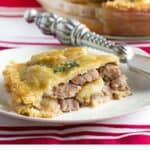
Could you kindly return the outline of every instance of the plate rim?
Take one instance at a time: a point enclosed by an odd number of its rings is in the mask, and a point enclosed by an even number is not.
[[[36,122],[48,123],[55,124],[74,124],[83,123],[96,122],[103,121],[111,119],[113,119],[123,116],[129,115],[143,110],[146,109],[150,108],[150,105],[146,105],[148,106],[142,106],[144,107],[137,108],[132,111],[121,114],[116,115],[111,117],[107,117],[98,119],[99,118],[94,119],[74,120],[65,120],[67,119],[61,120],[54,120],[50,118],[45,118],[33,117],[29,117],[18,114],[14,112],[7,111],[0,108],[0,114],[5,115],[9,117],[10,117],[22,120]],[[6,49],[2,49],[4,50],[0,51],[0,53],[6,53],[4,52],[9,50],[12,51],[21,51],[21,49],[25,49],[27,47],[22,47],[22,48]],[[150,56],[147,53],[140,49],[135,47],[133,47],[133,50],[143,55],[147,55]],[[45,51],[48,47],[42,47],[38,46],[37,48],[40,50],[45,49]],[[29,47],[27,48],[31,49],[34,47]],[[48,48],[52,49],[53,48],[53,46]],[[57,47],[54,47],[55,50],[56,48],[57,50]],[[64,49],[64,46],[61,47],[63,47]],[[34,49],[36,48],[35,46]],[[59,49],[61,48],[60,46]],[[67,47],[66,45],[65,48],[66,46]]]

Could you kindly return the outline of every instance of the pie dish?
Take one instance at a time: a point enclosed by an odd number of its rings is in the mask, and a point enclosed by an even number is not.
[[[78,9],[80,13],[74,15],[71,11],[67,13],[72,14],[74,18],[78,19],[82,22],[86,24],[92,31],[102,34],[106,35],[121,36],[150,36],[150,26],[149,28],[150,20],[150,0],[99,0],[70,0],[66,0],[74,4],[70,10],[74,7]],[[81,5],[83,6],[81,9]]]
[[[131,95],[131,91],[129,87],[127,82],[127,78],[121,72],[119,65],[119,60],[117,56],[111,55],[101,55],[89,53],[85,48],[67,48],[63,50],[53,50],[48,52],[44,52],[39,54],[33,55],[30,60],[24,63],[18,63],[12,62],[4,69],[3,73],[5,82],[5,86],[7,90],[12,96],[12,106],[15,111],[20,114],[33,117],[42,117],[51,118],[62,114],[67,112],[79,110],[82,107],[94,107],[111,100],[116,99],[121,99],[130,95]]]
[[[88,5],[95,6],[99,6],[101,3],[107,1],[105,0],[66,0],[66,1],[78,4]]]
[[[139,0],[131,1],[127,0],[121,1],[117,0],[113,2],[108,2],[104,4],[101,12],[99,12],[103,17],[103,18],[102,22],[104,22],[104,29],[106,34],[108,34],[108,33],[113,35],[116,33],[120,35],[131,36],[131,35],[138,36],[149,36],[150,34],[150,26],[149,28],[150,20],[150,1],[148,0]],[[121,22],[121,27],[120,25]]]

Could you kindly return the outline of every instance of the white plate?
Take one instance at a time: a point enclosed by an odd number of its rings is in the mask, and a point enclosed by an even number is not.
[[[7,115],[11,117],[15,117],[19,119],[42,122],[57,123],[81,123],[86,122],[99,121],[116,117],[124,115],[138,111],[142,108],[142,109],[148,106],[149,108],[150,104],[150,78],[147,77],[140,74],[135,73],[129,70],[125,64],[121,66],[124,73],[128,76],[129,80],[128,82],[132,89],[133,93],[133,95],[119,101],[113,101],[99,106],[95,108],[83,108],[78,111],[79,112],[64,113],[66,114],[60,116],[53,119],[45,119],[28,117],[16,114],[16,113],[11,111],[7,105],[8,104],[10,100],[10,96],[8,94],[5,90],[3,83],[3,77],[2,72],[5,67],[9,62],[9,61],[14,60],[17,62],[23,62],[29,60],[30,56],[34,54],[45,51],[46,51],[52,48],[48,48],[47,50],[43,50],[43,48],[35,48],[31,47],[33,48],[22,48],[18,49],[1,51],[0,54],[0,104],[1,102],[0,113],[2,115]],[[139,53],[144,53],[139,50],[134,48],[132,49]],[[98,53],[102,53],[99,51],[94,51],[94,52]]]

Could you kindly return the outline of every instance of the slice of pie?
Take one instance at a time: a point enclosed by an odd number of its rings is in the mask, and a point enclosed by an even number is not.
[[[4,74],[5,84],[7,91],[11,94],[12,98],[12,105],[15,111],[20,114],[28,116],[37,117],[47,117],[51,118],[70,111],[76,111],[83,107],[94,107],[102,103],[115,99],[120,99],[128,96],[132,94],[128,85],[126,76],[121,73],[119,66],[119,61],[117,56],[111,55],[100,55],[92,53],[83,48],[67,48],[63,50],[55,50],[35,55],[28,61],[24,63],[19,63],[11,62],[5,69],[3,73]]]

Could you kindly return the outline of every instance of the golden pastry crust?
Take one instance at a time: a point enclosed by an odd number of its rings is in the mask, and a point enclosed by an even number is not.
[[[67,82],[77,75],[82,74],[92,69],[97,68],[104,65],[108,63],[112,63],[119,64],[119,61],[117,57],[113,55],[114,56],[108,55],[102,55],[88,54],[85,49],[81,48],[67,48],[69,49],[61,50],[57,50],[46,52],[32,56],[31,60],[26,63],[22,64],[18,64],[13,62],[9,64],[6,68],[4,72],[5,79],[7,88],[10,92],[15,93],[16,97],[18,94],[18,98],[15,97],[15,102],[16,100],[19,104],[21,100],[25,104],[32,102],[33,104],[36,98],[37,100],[36,96],[38,96],[43,92],[41,91],[45,90],[51,86],[51,88],[59,84],[59,83],[63,83]],[[80,67],[76,67],[69,70],[70,71],[55,73],[53,72],[53,68],[57,64],[62,63],[68,60],[76,60],[80,65]],[[26,97],[28,95],[29,100],[23,98],[21,97]],[[50,64],[49,68],[48,66],[47,68],[46,64]]]
[[[116,9],[127,10],[131,10],[129,9],[134,10],[132,9],[137,10],[146,10],[150,8],[150,1],[148,0],[67,0],[74,3],[76,3],[88,5],[94,5],[98,7],[107,7]]]
[[[71,81],[76,75],[83,74],[90,70],[99,68],[106,65],[110,63],[114,64],[118,66],[119,64],[119,60],[117,56],[111,55],[97,55],[92,53],[88,53],[85,48],[68,48],[63,50],[56,50],[40,53],[42,54],[33,55],[31,59],[27,62],[18,64],[19,63],[12,62],[6,67],[3,73],[5,80],[5,85],[7,89],[12,95],[12,103],[14,108],[17,113],[29,116],[36,117],[47,117],[51,118],[61,114],[62,112],[60,108],[59,99],[43,96],[44,93],[63,83],[67,83]],[[71,60],[77,62],[79,66],[71,67],[67,70],[55,72],[54,69],[57,66]],[[93,85],[90,87],[96,87],[99,91],[98,85],[104,86],[104,82],[99,82],[95,85],[96,82],[94,82],[90,84],[89,83],[88,88],[90,88],[89,85]],[[130,94],[129,93],[124,95],[126,96]],[[101,86],[100,90],[103,88]],[[99,83],[103,83],[102,85]]]
[[[113,1],[109,1],[103,4],[103,7],[110,8],[112,8],[122,10],[134,10],[138,11],[143,10],[145,11],[150,9],[150,1],[148,2],[147,0],[147,2],[144,0],[134,0],[136,1],[125,0],[119,1],[121,0],[117,0]]]

